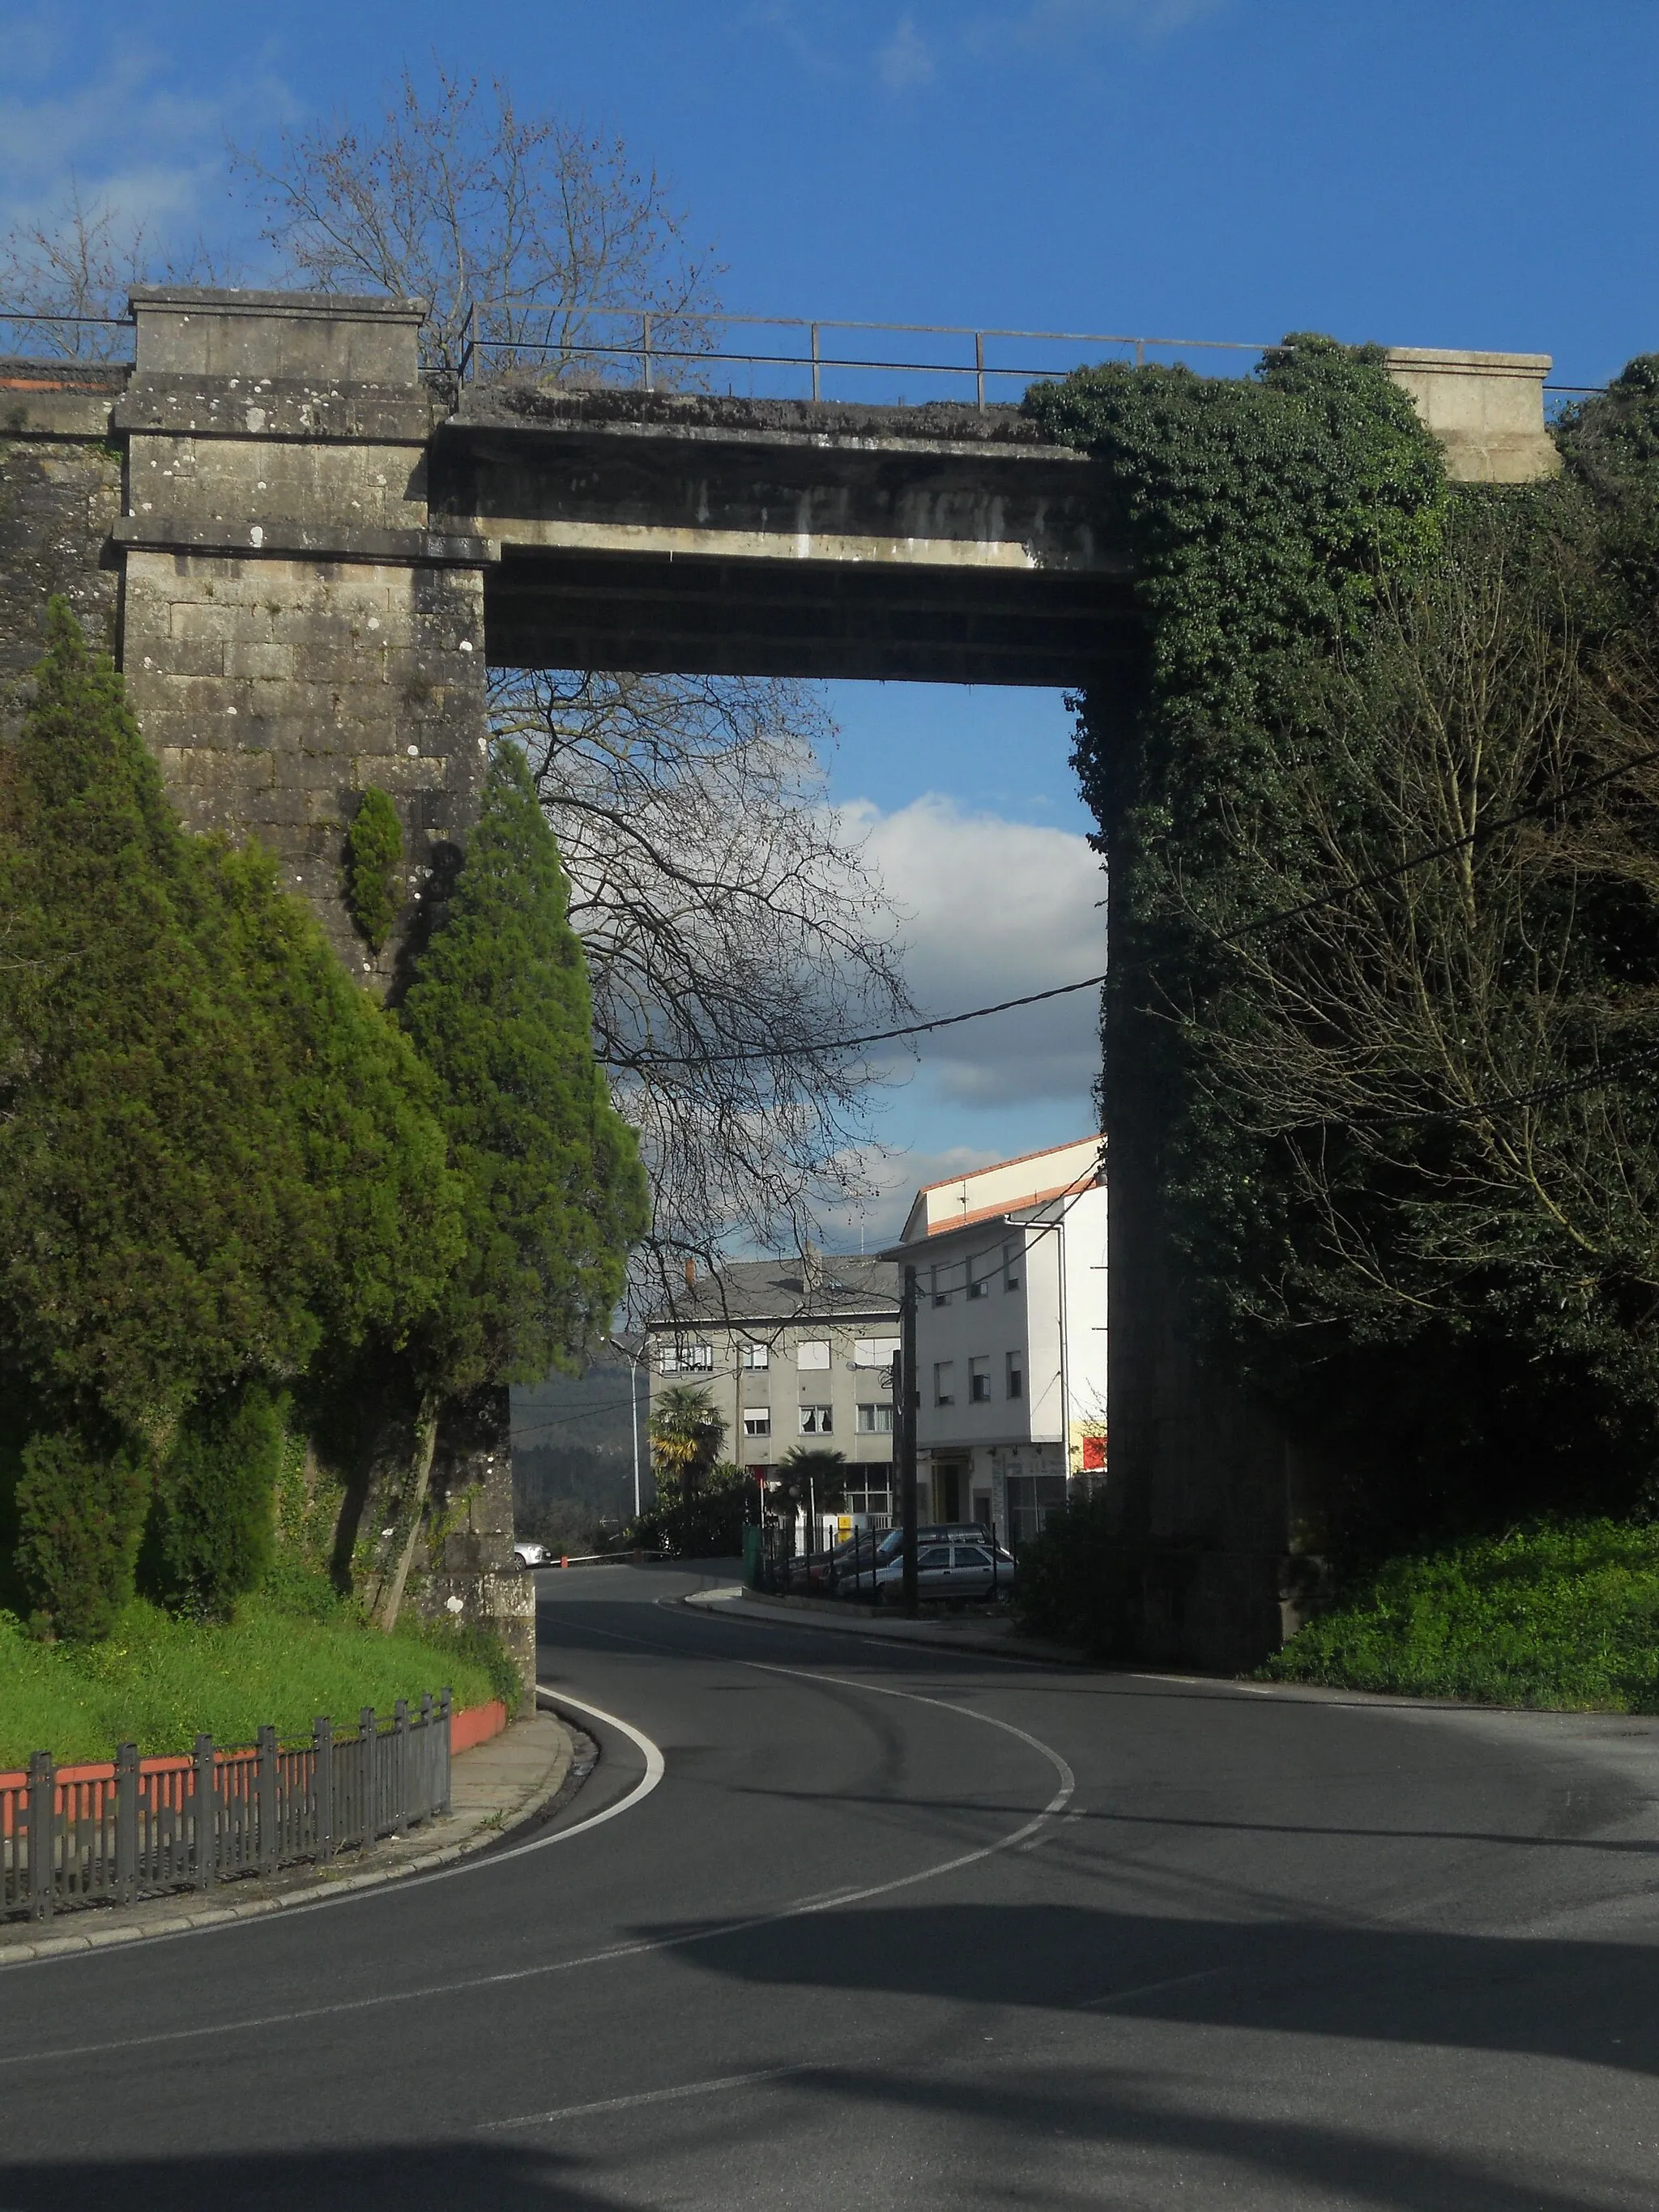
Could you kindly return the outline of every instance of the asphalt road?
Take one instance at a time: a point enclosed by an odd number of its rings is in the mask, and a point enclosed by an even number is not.
[[[0,2209],[432,2208],[812,2207],[1445,2208],[1445,2212],[1596,2212],[1659,2204],[1659,1729],[1645,1723],[1469,1713],[938,1656],[684,1607],[696,1573],[610,1568],[542,1577],[542,1680],[631,1724],[662,1751],[663,1778],[642,1796],[647,1756],[609,1722],[588,1722],[605,1755],[562,1828],[635,1797],[614,1819],[445,1875],[221,1930],[16,1968],[0,1975]]]

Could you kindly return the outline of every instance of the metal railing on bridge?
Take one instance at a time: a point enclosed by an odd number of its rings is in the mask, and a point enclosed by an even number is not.
[[[1209,373],[1241,373],[1283,341],[1246,342],[1139,334],[754,315],[629,305],[574,305],[514,301],[465,303],[447,319],[430,319],[422,336],[422,371],[431,383],[458,398],[461,386],[507,376],[578,386],[690,392],[757,398],[864,399],[902,405],[937,398],[969,402],[979,409],[1017,398],[1030,382],[1060,378],[1083,365],[1188,362]],[[118,367],[132,362],[135,318],[58,313],[0,304],[0,356],[49,362],[59,371]],[[1545,386],[1550,412],[1605,388],[1553,384]]]
[[[388,1723],[365,1707],[356,1735],[336,1736],[328,1719],[316,1721],[311,1743],[283,1748],[269,1726],[250,1749],[222,1753],[201,1735],[190,1758],[141,1760],[133,1744],[118,1747],[112,1766],[60,1768],[44,1751],[33,1756],[26,1776],[0,1778],[0,1917],[28,1916],[45,1922],[63,1907],[132,1903],[141,1897],[185,1890],[206,1891],[228,1878],[269,1875],[294,1862],[320,1863],[447,1814],[450,1802],[452,1695],[423,1696],[417,1716],[400,1699]]]
[[[502,374],[548,375],[554,381],[595,380],[638,388],[723,392],[727,397],[824,398],[878,396],[872,381],[893,386],[899,404],[912,399],[915,379],[925,380],[924,396],[971,399],[981,411],[998,397],[1012,398],[1032,381],[1064,376],[1082,363],[1113,361],[1137,366],[1189,355],[1259,356],[1267,347],[1249,342],[1176,338],[1145,335],[683,312],[629,306],[574,310],[532,303],[481,303],[469,310],[454,369],[465,382]]]

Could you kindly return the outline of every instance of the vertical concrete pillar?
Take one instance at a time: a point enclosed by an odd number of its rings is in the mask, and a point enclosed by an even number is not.
[[[192,827],[261,838],[280,855],[285,879],[308,897],[343,958],[370,985],[383,988],[473,814],[486,757],[482,574],[491,547],[428,529],[427,477],[434,407],[418,373],[419,304],[396,300],[150,288],[136,292],[137,365],[113,419],[129,444],[123,512],[112,533],[123,555],[118,646],[130,696],[176,803]],[[404,823],[408,901],[398,934],[376,960],[354,931],[342,896],[343,834],[368,787],[388,791]]]

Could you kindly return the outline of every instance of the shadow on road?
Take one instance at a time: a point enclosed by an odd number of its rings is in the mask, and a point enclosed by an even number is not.
[[[1645,2073],[1659,2072],[1659,1950],[1641,1944],[1123,1914],[1062,1904],[824,1910],[793,1923],[785,1938],[773,1928],[698,1941],[682,1954],[706,1971],[757,1984],[881,1991],[969,2003],[1121,2014],[1169,2021],[1562,2058]],[[695,1937],[696,1923],[642,1926],[647,1939]]]
[[[1019,2201],[1091,2212],[1105,2203],[1173,2202],[1156,2191],[1177,2185],[1183,2201],[1264,2206],[1293,2191],[1297,2203],[1375,2208],[1375,2212],[1600,2212],[1642,2201],[1643,2177],[1598,2166],[1593,2178],[1544,2172],[1513,2140],[1505,2152],[1388,2139],[1358,2126],[1194,2108],[1191,2084],[1163,2083],[1146,2072],[1078,2067],[967,2076],[923,2079],[892,2069],[827,2067],[797,2075],[763,2101],[736,2111],[717,2097],[690,2122],[681,2116],[659,2127],[638,2112],[579,2124],[583,2148],[501,2145],[485,2136],[450,2142],[100,2160],[0,2160],[0,2202],[11,2212],[78,2212],[105,2201],[127,2212],[345,2212],[387,2204],[403,2212],[496,2212],[516,2203],[554,2212],[611,2212],[667,2202],[706,2206],[753,2200],[753,2185],[770,2171],[780,2203],[838,2206],[866,2200],[858,2185],[885,2178],[901,2188],[922,2148],[944,2154],[939,2179],[952,2176],[959,2203]]]

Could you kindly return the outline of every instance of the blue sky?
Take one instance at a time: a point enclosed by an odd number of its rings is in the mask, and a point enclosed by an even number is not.
[[[404,59],[507,76],[522,107],[546,105],[617,131],[672,181],[676,201],[726,267],[720,291],[732,310],[1267,341],[1298,327],[1403,343],[1551,351],[1560,382],[1592,385],[1659,341],[1653,153],[1659,90],[1659,0],[651,0],[435,7],[422,0],[291,0],[276,10],[59,0],[52,8],[0,7],[0,205],[10,215],[50,205],[70,174],[214,236],[236,225],[222,163],[226,134],[252,144],[320,112],[363,112]],[[860,815],[909,910],[916,995],[933,1011],[1061,979],[1098,937],[1062,707],[1056,696],[839,685],[833,793]],[[927,1054],[882,1118],[895,1181],[1060,1139],[1088,1126],[1092,1011],[1085,1000]],[[1013,895],[1020,869],[1050,885],[1051,910]]]

